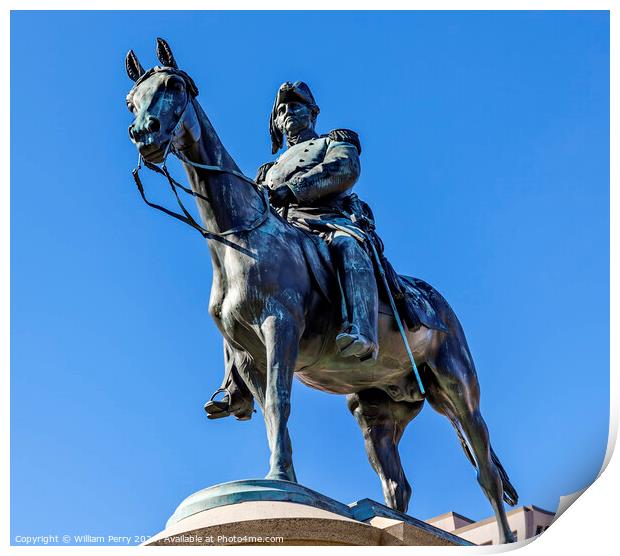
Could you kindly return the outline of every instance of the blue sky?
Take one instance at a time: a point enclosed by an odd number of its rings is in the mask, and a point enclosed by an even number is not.
[[[555,510],[560,496],[585,487],[598,474],[607,444],[609,409],[609,25],[607,12],[13,12],[11,36],[11,535],[148,535],[159,531],[180,501],[195,490],[225,481],[265,475],[269,456],[261,414],[249,422],[207,420],[201,407],[221,381],[221,339],[207,312],[212,267],[206,245],[195,232],[144,206],[129,175],[137,157],[127,135],[125,52],[133,47],[145,68],[155,65],[155,37],[168,39],[180,64],[200,87],[200,101],[232,155],[248,175],[271,158],[267,123],[274,92],[284,80],[308,81],[321,108],[319,132],[345,126],[359,132],[364,148],[358,194],[373,206],[388,255],[399,271],[426,279],[448,299],[464,326],[481,382],[482,408],[496,449],[524,503]],[[367,497],[382,501],[379,481],[367,462],[360,433],[342,398],[314,391],[296,382],[290,423],[297,473],[302,484],[347,503]],[[428,407],[407,428],[400,453],[414,492],[409,514],[425,519],[452,509],[477,520],[492,514],[447,420]],[[164,184],[149,176],[148,184],[155,197]]]

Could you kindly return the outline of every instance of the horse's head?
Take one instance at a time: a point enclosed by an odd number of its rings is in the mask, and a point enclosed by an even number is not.
[[[129,135],[142,157],[150,162],[158,163],[162,161],[169,145],[173,142],[175,147],[182,149],[197,141],[200,137],[200,127],[194,105],[193,100],[198,93],[196,86],[190,76],[179,69],[168,44],[163,39],[157,38],[157,56],[162,66],[156,66],[147,71],[143,69],[134,52],[130,50],[126,57],[126,70],[128,75],[135,83],[126,98],[128,109],[136,116],[129,128]]]

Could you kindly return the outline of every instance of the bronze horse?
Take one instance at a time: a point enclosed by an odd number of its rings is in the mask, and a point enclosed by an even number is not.
[[[158,38],[157,53],[161,65],[145,72],[132,50],[126,57],[126,72],[135,83],[127,97],[127,105],[135,118],[128,131],[145,164],[155,170],[171,151],[183,161],[202,222],[203,235],[207,238],[214,268],[209,311],[224,338],[238,372],[264,412],[270,450],[270,468],[266,478],[297,482],[293,466],[291,443],[287,427],[293,374],[307,385],[323,391],[347,395],[348,406],[362,430],[369,461],[381,479],[386,504],[405,513],[412,492],[402,467],[397,447],[406,426],[421,411],[424,400],[417,385],[403,342],[389,310],[379,312],[379,358],[361,365],[357,358],[340,356],[334,340],[340,323],[340,304],[329,300],[328,272],[323,267],[313,240],[269,208],[264,191],[243,175],[223,145],[195,96],[199,93],[191,77],[179,69],[167,43]],[[468,459],[476,468],[478,481],[493,507],[499,527],[501,543],[514,541],[502,501],[515,506],[518,496],[490,443],[488,430],[479,408],[480,391],[477,376],[462,327],[446,300],[429,285],[421,281],[428,300],[447,328],[447,332],[422,327],[406,332],[430,405],[451,421]]]

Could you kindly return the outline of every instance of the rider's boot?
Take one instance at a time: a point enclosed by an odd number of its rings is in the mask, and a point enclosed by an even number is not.
[[[252,415],[255,411],[254,406],[254,398],[241,377],[234,363],[230,347],[224,340],[224,355],[226,371],[221,387],[213,394],[208,402],[204,406],[208,419],[217,419],[233,415],[239,420],[243,421],[251,419]],[[221,393],[225,395],[219,400],[215,400],[216,396]]]
[[[205,403],[204,408],[209,419],[217,419],[234,415],[237,420],[243,421],[251,419],[253,413],[255,412],[252,397],[246,398],[234,387],[222,387],[215,391],[208,402]],[[219,401],[214,398],[220,393],[225,394]]]
[[[347,357],[355,356],[361,361],[370,361],[375,360],[378,354],[377,326],[378,314],[378,295],[376,281],[372,265],[366,253],[355,239],[347,235],[337,235],[330,243],[330,249],[338,274],[342,289],[346,311],[347,321],[336,338],[336,344],[342,356]]]

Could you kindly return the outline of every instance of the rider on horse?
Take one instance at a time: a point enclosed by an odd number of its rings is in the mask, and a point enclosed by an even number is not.
[[[256,182],[269,188],[270,203],[293,225],[321,237],[327,244],[343,298],[342,325],[335,341],[342,356],[358,358],[362,362],[376,360],[378,349],[378,291],[373,262],[367,242],[372,241],[387,273],[391,292],[401,306],[406,323],[413,327],[419,324],[412,312],[407,309],[397,275],[383,256],[383,247],[375,232],[371,209],[351,191],[360,175],[360,160],[361,146],[357,133],[346,129],[334,129],[326,135],[320,135],[314,130],[319,109],[307,84],[298,81],[284,83],[277,92],[270,119],[270,131],[273,155],[281,149],[286,138],[287,149],[276,161],[265,164],[259,168]],[[226,373],[221,391],[225,392],[227,398],[216,402],[213,398],[204,406],[211,419],[233,414],[241,420],[251,418],[252,402],[251,395],[238,376],[225,347]]]
[[[308,86],[304,82],[287,83],[279,87],[270,119],[270,131],[274,155],[282,146],[285,135],[287,148],[277,161],[263,165],[259,170],[258,181],[269,187],[271,203],[276,207],[284,207],[283,213],[292,224],[319,235],[326,241],[343,294],[346,310],[340,332],[335,339],[341,354],[346,357],[355,356],[361,360],[374,359],[377,354],[377,322],[378,292],[372,263],[362,244],[365,238],[364,231],[351,221],[349,214],[354,210],[357,199],[351,192],[360,174],[360,144],[356,133],[345,129],[334,130],[320,137],[314,129],[319,109]]]

